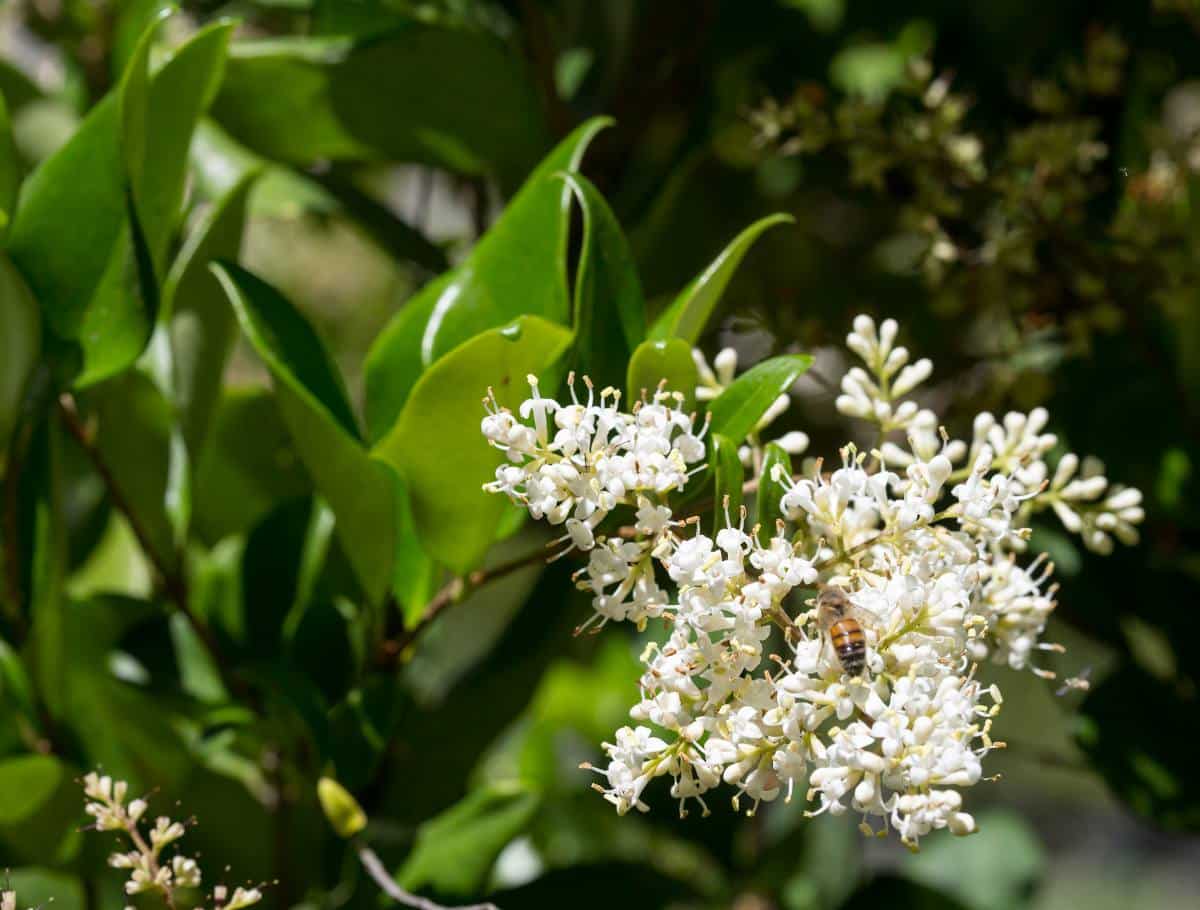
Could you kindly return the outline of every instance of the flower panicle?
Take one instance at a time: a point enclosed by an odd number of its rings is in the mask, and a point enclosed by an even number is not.
[[[858,316],[846,344],[862,362],[843,376],[836,405],[843,415],[875,424],[880,441],[867,452],[847,443],[836,460],[808,459],[800,476],[790,476],[777,463],[769,480],[781,488],[776,527],[747,526],[747,512],[713,503],[723,521],[706,534],[698,517],[676,517],[672,505],[705,459],[705,425],[681,409],[682,396],[661,386],[625,411],[612,389],[580,399],[572,377],[570,405],[545,398],[531,376],[531,396],[513,414],[490,395],[482,433],[508,457],[486,489],[507,495],[537,518],[566,528],[560,542],[587,555],[573,580],[592,597],[593,615],[580,630],[618,621],[667,623],[667,638],[646,645],[631,722],[603,746],[608,764],[584,766],[601,778],[593,785],[621,813],[649,810],[648,786],[665,776],[682,815],[694,800],[707,815],[709,791],[727,785],[735,808],[752,814],[763,802],[803,798],[810,815],[855,813],[865,834],[895,830],[910,848],[935,829],[966,836],[977,830],[962,793],[984,780],[983,762],[1001,743],[991,736],[1004,697],[998,686],[980,681],[981,669],[994,662],[1053,678],[1036,660],[1059,647],[1041,640],[1058,591],[1046,555],[1023,561],[1032,514],[1051,511],[1090,548],[1105,553],[1115,541],[1132,543],[1143,514],[1139,491],[1109,484],[1099,463],[1067,453],[1051,467],[1046,460],[1058,443],[1044,409],[975,418],[970,439],[953,439],[934,412],[910,397],[933,375],[933,365],[899,345],[896,321]],[[697,351],[697,401],[712,401],[736,380],[737,354],[726,348],[710,363]],[[787,395],[770,406],[742,444],[743,461],[757,470],[763,463],[764,430],[788,407]],[[778,440],[793,455],[807,450],[808,436],[793,430]],[[604,519],[623,506],[631,523],[612,534]],[[766,651],[775,628],[784,631],[785,654]],[[1067,680],[1064,692],[1087,685],[1081,675]],[[837,598],[812,597],[834,588]]]
[[[177,891],[199,889],[203,880],[202,871],[196,859],[178,851],[178,842],[185,836],[189,822],[176,821],[167,816],[156,816],[152,823],[144,821],[149,805],[146,798],[128,799],[128,782],[92,771],[82,779],[85,798],[85,811],[93,820],[92,828],[101,832],[116,832],[123,835],[123,847],[109,855],[109,867],[128,871],[128,877],[124,885],[125,894],[130,897],[145,893],[156,893],[170,909],[177,906]],[[242,910],[261,901],[262,893],[259,887],[237,887],[231,896],[223,884],[212,889],[212,910]],[[0,910],[14,910],[6,906]]]

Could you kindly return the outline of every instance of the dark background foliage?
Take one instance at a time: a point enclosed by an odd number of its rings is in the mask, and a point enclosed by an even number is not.
[[[487,896],[501,906],[1095,908],[1186,905],[1200,889],[1200,782],[1193,763],[1200,663],[1200,480],[1200,8],[1192,0],[974,3],[765,0],[758,2],[262,0],[190,3],[155,28],[158,0],[8,0],[0,8],[0,416],[4,579],[0,655],[0,853],[26,905],[54,897],[57,910],[125,905],[97,838],[82,837],[76,774],[98,765],[200,820],[188,837],[211,875],[275,882],[266,899],[280,906],[370,906],[378,894],[321,816],[314,786],[327,773],[356,794],[372,820],[367,835],[404,885],[452,902]],[[1142,544],[1099,558],[1047,523],[1033,542],[1052,554],[1063,589],[1050,637],[1069,646],[1046,663],[1065,677],[1088,671],[1092,691],[1056,696],[1057,684],[1004,672],[997,781],[972,791],[983,831],[965,842],[932,836],[920,856],[780,803],[747,820],[716,801],[714,818],[679,820],[662,792],[650,816],[616,819],[577,768],[621,722],[634,693],[636,643],[618,629],[573,638],[589,607],[570,585],[571,564],[523,568],[439,601],[452,574],[507,567],[544,541],[475,489],[478,399],[485,385],[552,365],[573,314],[579,362],[619,386],[641,300],[651,320],[745,228],[778,211],[792,217],[735,246],[730,268],[691,292],[718,301],[700,346],[736,346],[744,363],[795,350],[817,355],[785,420],[830,452],[850,433],[815,376],[838,375],[840,340],[855,312],[900,318],[910,346],[936,363],[929,398],[961,434],[976,411],[1047,406],[1065,449],[1101,456],[1109,476],[1146,492]],[[564,171],[583,201],[561,216]],[[511,345],[492,331],[526,313]]]

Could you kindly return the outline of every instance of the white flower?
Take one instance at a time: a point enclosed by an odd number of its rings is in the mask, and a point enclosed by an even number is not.
[[[840,463],[827,472],[821,459],[806,461],[800,477],[772,477],[786,488],[778,507],[792,526],[746,529],[746,515],[728,515],[710,536],[674,517],[671,503],[705,455],[702,435],[675,396],[661,389],[626,413],[609,389],[566,405],[542,397],[535,383],[517,421],[490,398],[482,432],[509,457],[487,489],[511,496],[537,517],[565,527],[568,546],[589,552],[575,583],[592,594],[593,622],[662,620],[670,626],[665,641],[646,645],[631,726],[618,730],[596,787],[620,814],[649,808],[642,796],[656,778],[667,777],[682,814],[722,782],[733,789],[733,805],[752,813],[760,803],[804,793],[812,814],[853,812],[866,832],[891,827],[913,848],[930,831],[973,834],[977,822],[963,807],[963,790],[980,783],[1002,695],[976,677],[985,659],[1049,676],[1035,664],[1036,651],[1058,649],[1040,640],[1057,595],[1045,556],[1019,563],[1032,513],[1051,510],[1093,550],[1133,542],[1144,511],[1139,491],[1110,486],[1099,463],[1065,454],[1052,473],[1044,460],[1057,441],[1045,410],[975,418],[969,442],[950,438],[935,413],[903,398],[932,375],[932,364],[897,345],[898,325],[858,316],[846,343],[864,362],[844,375],[836,406],[844,414],[877,423],[879,450],[840,449]],[[822,586],[840,588],[862,633],[864,671],[848,673],[811,595]],[[709,363],[696,351],[699,401],[714,399],[734,380],[737,355],[726,349]],[[763,421],[742,449],[745,464],[760,466]],[[602,521],[620,506],[632,517],[619,534],[608,536]],[[807,450],[808,436],[794,431],[777,440],[792,455]],[[768,656],[767,643],[774,628],[782,629],[786,654]],[[783,395],[766,413],[772,418],[788,403]]]

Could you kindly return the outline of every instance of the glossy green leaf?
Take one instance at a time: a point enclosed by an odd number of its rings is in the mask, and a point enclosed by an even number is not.
[[[139,169],[133,172],[133,192],[142,229],[146,236],[157,276],[162,279],[169,240],[179,221],[187,171],[188,151],[196,124],[211,102],[221,81],[230,37],[234,27],[233,22],[218,22],[201,29],[182,46],[154,77],[150,86],[145,118],[144,161]]]
[[[743,503],[744,468],[738,454],[738,444],[721,434],[713,433],[710,437],[710,466],[714,482],[713,519],[714,533],[730,525],[738,527],[739,513]]]
[[[10,236],[11,255],[29,283],[43,311],[45,325],[54,336],[78,347],[79,369],[86,379],[106,376],[133,361],[148,341],[152,322],[153,293],[148,299],[135,268],[128,193],[129,173],[124,151],[124,109],[144,112],[148,90],[145,77],[149,38],[145,37],[120,86],[91,111],[71,140],[28,177]],[[73,229],[65,232],[62,225],[71,224]]]
[[[436,591],[442,572],[426,552],[418,535],[411,494],[406,482],[397,473],[395,490],[397,519],[399,528],[393,572],[392,591],[402,607],[406,626],[415,623]]]
[[[673,338],[665,340],[644,341],[634,351],[629,362],[626,383],[628,402],[637,401],[644,391],[649,396],[665,380],[667,389],[685,394],[685,410],[694,407],[694,391],[698,381],[697,370],[690,345],[679,339]]]
[[[541,163],[461,266],[426,286],[408,302],[374,342],[366,363],[366,415],[371,439],[378,440],[392,427],[419,377],[441,356],[476,334],[528,313],[564,325],[569,319],[566,261],[570,191],[554,174],[575,171],[593,137],[610,122],[596,117],[573,131]]]
[[[255,183],[256,171],[249,171],[209,210],[204,219],[187,238],[164,283],[160,319],[168,324],[172,362],[172,394],[189,452],[198,452],[218,399],[225,365],[237,334],[236,318],[208,264],[215,259],[237,260],[246,223],[249,194]]]
[[[489,387],[493,387],[500,404],[515,410],[528,394],[525,376],[543,374],[559,360],[573,338],[568,330],[535,316],[524,316],[508,326],[483,332],[442,358],[421,376],[393,430],[377,445],[375,452],[398,469],[409,486],[415,520],[423,547],[434,559],[460,572],[476,566],[496,536],[497,525],[508,504],[504,498],[481,490],[481,485],[491,480],[503,455],[487,444],[478,431],[483,412],[480,402]]]
[[[473,792],[460,802],[420,827],[413,850],[395,876],[401,887],[409,890],[430,889],[441,895],[462,898],[480,894],[493,864],[503,848],[526,829],[533,819],[540,803],[537,793],[518,783],[499,782],[490,784]]]
[[[311,482],[285,425],[275,398],[266,389],[226,389],[216,407],[207,440],[194,473],[195,510],[192,527],[201,540],[210,544],[254,525],[280,501],[307,493],[311,488]]]
[[[52,756],[40,755],[26,755],[0,760],[0,826],[9,826],[22,822],[34,814],[53,796],[65,776],[61,762]]]
[[[784,355],[759,363],[735,379],[709,406],[712,430],[740,442],[755,431],[758,423],[779,395],[786,394],[793,384],[813,363],[810,355]]]
[[[574,194],[583,214],[583,236],[575,283],[574,318],[578,370],[590,377],[598,388],[622,386],[631,354],[646,336],[645,304],[634,258],[627,240],[607,202],[590,181],[578,174],[564,174],[563,178]]]
[[[548,144],[549,136],[542,119],[540,104],[522,59],[482,31],[413,22],[373,39],[353,42],[340,38],[285,38],[243,43],[235,46],[227,77],[214,109],[218,120],[240,141],[269,158],[305,166],[322,159],[384,159],[421,162],[468,174],[495,174],[505,186],[514,186]]]
[[[742,260],[759,236],[775,225],[794,222],[792,216],[780,213],[763,218],[746,228],[732,240],[701,274],[685,287],[654,323],[648,336],[653,339],[680,338],[692,344],[697,342],[711,315]]]
[[[13,140],[8,110],[3,94],[0,92],[0,246],[1,248],[14,213],[21,176],[21,166]]]
[[[187,149],[196,117],[207,102],[219,74],[230,26],[218,25],[202,30],[178,51],[151,80],[147,70],[153,24],[142,37],[118,88],[95,107],[68,143],[29,176],[11,234],[11,254],[40,303],[49,330],[72,354],[71,372],[78,373],[77,384],[88,385],[125,368],[140,354],[149,339],[157,305],[157,281],[182,198]]]
[[[792,477],[792,468],[790,454],[777,443],[771,442],[765,448],[756,497],[756,523],[760,526],[759,537],[760,543],[765,544],[775,534],[777,521],[782,518],[781,501],[788,488],[786,479]]]
[[[240,267],[226,262],[212,266],[237,314],[242,329],[272,374],[281,413],[301,458],[337,518],[337,530],[350,561],[371,601],[379,600],[391,581],[396,539],[395,478],[387,466],[369,458],[360,441],[357,428],[338,370],[309,323],[278,291]]]
[[[41,352],[41,314],[24,281],[4,255],[0,252],[0,449],[6,446],[12,431],[16,424],[29,377],[35,367]]]

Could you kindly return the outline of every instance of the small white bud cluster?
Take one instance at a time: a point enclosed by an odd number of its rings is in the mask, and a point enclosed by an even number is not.
[[[630,413],[619,411],[620,393],[610,388],[601,391],[597,402],[590,379],[583,379],[587,390],[586,403],[579,403],[571,376],[572,404],[563,406],[539,393],[537,377],[528,377],[533,396],[520,405],[519,419],[498,404],[492,391],[486,398],[482,432],[491,444],[506,454],[509,461],[496,469],[496,479],[484,487],[487,491],[504,493],[527,508],[532,517],[566,527],[568,549],[590,550],[595,546],[594,529],[617,505],[636,503],[640,494],[661,495],[684,488],[694,465],[705,460],[704,428],[695,432],[694,417],[678,408],[683,396],[658,389],[650,400],[638,402]]]
[[[1033,665],[1037,651],[1061,649],[1040,641],[1056,592],[1045,555],[1020,565],[1031,513],[1050,508],[1093,549],[1132,539],[1142,514],[1138,492],[1110,487],[1094,468],[1065,455],[1052,473],[1044,459],[1057,442],[1044,410],[976,418],[971,442],[951,439],[932,412],[902,398],[932,374],[929,360],[910,363],[894,322],[859,316],[847,341],[865,365],[851,369],[842,383],[839,410],[877,424],[881,443],[866,454],[847,444],[831,472],[818,459],[804,477],[773,477],[786,488],[779,506],[784,518],[769,537],[727,512],[715,535],[699,533],[699,519],[675,519],[670,494],[680,490],[704,450],[691,418],[670,407],[666,391],[625,415],[609,390],[599,402],[561,406],[535,392],[516,417],[492,405],[483,433],[511,459],[487,488],[506,493],[555,524],[573,520],[587,523],[586,541],[570,535],[589,558],[576,583],[592,595],[595,623],[625,620],[642,627],[655,618],[669,626],[666,639],[645,646],[639,700],[606,750],[609,760],[596,787],[621,812],[649,809],[644,792],[655,778],[667,776],[681,812],[722,783],[734,788],[734,807],[804,794],[812,814],[857,812],[864,833],[893,827],[910,847],[934,829],[970,835],[977,823],[964,808],[962,790],[984,780],[983,759],[995,747],[990,730],[1003,698],[999,689],[978,679],[980,665],[989,660],[1051,676]],[[711,367],[699,356],[700,399],[713,398],[733,380],[737,357],[722,351]],[[608,537],[599,523],[619,503],[635,509],[631,523]],[[834,588],[850,608],[831,619],[812,594]],[[843,644],[855,637],[862,650],[849,673],[834,642],[836,627]],[[787,654],[767,653],[773,634]],[[559,430],[549,437],[550,414]]]
[[[148,808],[146,799],[127,800],[128,786],[126,782],[92,772],[83,779],[86,813],[93,818],[95,830],[120,832],[127,837],[131,849],[114,852],[107,861],[111,867],[128,871],[129,876],[124,886],[125,893],[130,896],[153,891],[163,898],[167,906],[176,906],[176,890],[200,888],[203,873],[195,859],[179,853],[166,857],[163,851],[186,834],[185,824],[159,815],[152,825],[145,827],[140,823]],[[262,897],[260,889],[238,887],[230,899],[223,884],[213,889],[213,910],[239,910],[259,902]],[[12,910],[6,906],[0,910]]]

